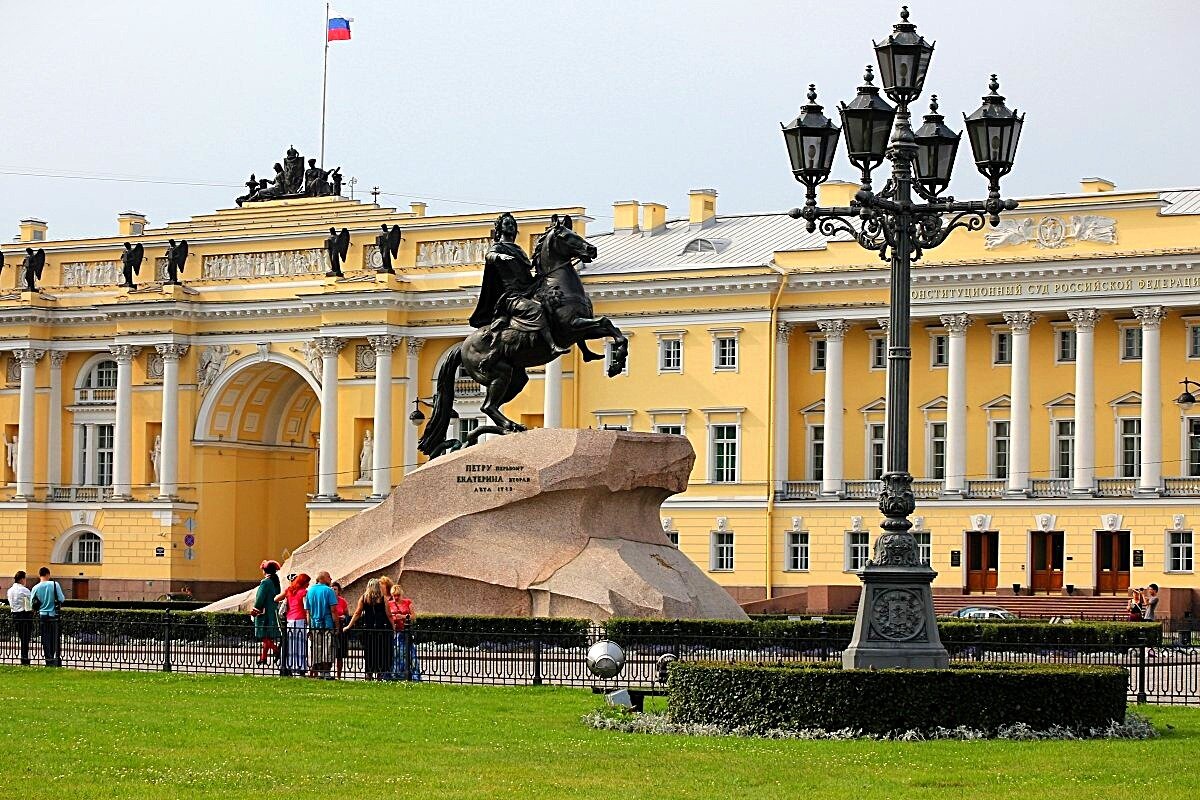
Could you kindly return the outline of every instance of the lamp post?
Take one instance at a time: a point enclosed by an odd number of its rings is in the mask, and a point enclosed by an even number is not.
[[[1175,401],[1184,413],[1190,411],[1195,405],[1197,401],[1196,395],[1189,388],[1194,385],[1200,389],[1200,382],[1192,381],[1186,377],[1180,383],[1184,386],[1184,390]]]
[[[782,128],[794,176],[806,187],[806,205],[788,212],[794,218],[803,219],[810,233],[818,229],[827,236],[846,234],[891,264],[886,445],[887,463],[878,504],[884,518],[873,556],[861,573],[863,588],[852,642],[842,658],[845,667],[946,667],[949,659],[937,632],[930,585],[936,573],[921,561],[908,516],[916,509],[908,463],[910,365],[910,269],[924,251],[941,245],[954,229],[980,230],[985,221],[998,226],[1000,212],[1017,208],[1017,202],[1000,198],[999,180],[1011,170],[1024,118],[1006,107],[994,74],[980,108],[964,119],[976,167],[989,182],[987,200],[962,202],[941,194],[948,188],[960,136],[945,125],[934,95],[923,125],[913,132],[909,105],[921,95],[934,47],[919,35],[904,6],[890,36],[875,46],[882,90],[895,106],[881,98],[870,66],[853,101],[840,107],[841,129],[824,115],[813,84],[799,116]],[[849,159],[861,172],[861,187],[848,207],[818,207],[817,187],[829,177],[840,133],[845,138]],[[886,160],[891,162],[891,176],[879,192],[873,190],[870,173]]]

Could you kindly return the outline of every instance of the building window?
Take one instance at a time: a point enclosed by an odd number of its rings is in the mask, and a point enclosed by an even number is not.
[[[1188,418],[1187,423],[1187,476],[1192,477],[1200,477],[1200,418]]]
[[[997,479],[1008,479],[1010,443],[1010,421],[993,421],[992,426],[992,478]]]
[[[659,373],[682,373],[682,340],[678,338],[664,338],[659,340]]]
[[[81,386],[76,391],[76,401],[81,404],[115,404],[115,394],[117,383],[117,363],[112,360],[104,360],[97,363],[89,370]]]
[[[852,531],[846,533],[846,570],[851,571],[860,571],[867,565],[869,558],[869,532],[863,531]]]
[[[1193,535],[1191,531],[1170,531],[1168,535],[1167,558],[1166,571],[1175,572],[1193,572],[1194,568],[1193,553]]]
[[[994,336],[994,346],[993,363],[997,365],[1008,365],[1012,363],[1012,342],[1011,333],[1007,332],[996,332]]]
[[[77,425],[79,442],[77,478],[79,483],[92,486],[110,486],[113,480],[114,448],[114,424]]]
[[[734,567],[734,533],[730,531],[713,531],[711,535],[710,571],[732,571]]]
[[[1142,329],[1139,327],[1129,326],[1121,329],[1122,344],[1121,355],[1121,360],[1140,360],[1142,356]]]
[[[1077,338],[1075,329],[1061,329],[1056,332],[1056,361],[1059,363],[1073,363],[1076,359],[1076,346]]]
[[[1055,462],[1054,466],[1056,479],[1071,479],[1073,475],[1074,432],[1075,428],[1074,420],[1055,420],[1054,425],[1054,452]]]
[[[739,429],[737,425],[729,424],[718,424],[711,426],[712,482],[719,483],[737,483],[738,467]]]
[[[871,480],[880,480],[884,471],[885,459],[885,425],[877,423],[873,423],[868,426],[868,452],[867,477]]]
[[[786,544],[785,571],[809,571],[809,533],[805,531],[790,531],[787,533]]]
[[[1141,427],[1141,418],[1123,418],[1119,420],[1120,430],[1120,476],[1127,478],[1136,478],[1140,476]]]
[[[76,564],[102,564],[102,541],[100,536],[92,532],[84,532],[77,535],[70,544],[66,554],[65,563]]]
[[[480,417],[460,417],[457,424],[458,430],[458,440],[465,441],[468,435],[480,425]]]
[[[871,339],[870,354],[870,368],[873,370],[881,370],[886,368],[887,364],[887,340],[883,337],[876,337]]]
[[[928,425],[928,457],[927,474],[931,479],[940,480],[945,479],[946,455],[946,422],[933,422]]]
[[[606,340],[604,348],[604,369],[606,375],[612,362],[613,363],[615,343],[610,340]],[[619,375],[629,375],[629,354],[627,350],[624,367]]]
[[[1187,357],[1193,359],[1200,359],[1200,325],[1189,325],[1187,329]]]
[[[929,566],[931,563],[931,535],[929,531],[925,531],[913,530],[912,534],[918,545],[920,563]]]
[[[827,352],[827,341],[824,339],[814,339],[812,343],[812,371],[824,371],[826,368]]]
[[[738,338],[733,336],[717,336],[714,340],[714,369],[718,371],[736,371],[738,367]]]
[[[673,547],[679,548],[679,534],[678,530],[670,529],[665,529],[664,532]]]
[[[931,337],[931,367],[944,367],[948,365],[948,336],[944,334],[936,334]]]
[[[811,425],[809,429],[809,470],[810,480],[818,481],[823,479],[824,445],[824,425]]]
[[[679,424],[656,424],[654,428],[655,432],[660,434],[677,435],[684,435],[683,426]]]

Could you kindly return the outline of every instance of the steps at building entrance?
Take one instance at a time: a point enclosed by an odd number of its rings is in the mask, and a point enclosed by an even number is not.
[[[1076,618],[1098,619],[1125,618],[1128,599],[1122,596],[1085,596],[1045,595],[1026,596],[980,594],[964,595],[943,595],[935,594],[933,598],[935,611],[939,615],[948,615],[961,608],[974,606],[1003,608],[1021,617],[1047,618],[1055,616],[1067,616]]]

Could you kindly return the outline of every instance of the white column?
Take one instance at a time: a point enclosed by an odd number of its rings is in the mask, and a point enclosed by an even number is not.
[[[45,355],[45,350],[35,349],[14,350],[14,356],[20,364],[19,424],[18,432],[16,481],[17,485],[17,499],[34,500],[34,469],[37,444],[35,430],[35,402],[36,364]]]
[[[843,385],[843,346],[844,336],[851,326],[844,320],[820,320],[817,325],[824,335],[826,343],[824,399],[824,434],[822,496],[842,496],[844,489],[843,454],[844,450],[843,431],[844,416]]]
[[[543,427],[548,428],[562,428],[562,357],[557,357],[545,366],[544,381],[544,410]]]
[[[1072,494],[1092,496],[1094,493],[1095,448],[1094,389],[1094,328],[1101,315],[1096,309],[1077,309],[1068,311],[1068,317],[1076,326],[1075,420]]]
[[[123,344],[109,346],[109,349],[117,364],[116,411],[114,434],[113,474],[113,500],[131,500],[132,436],[132,361],[142,349],[138,346]]]
[[[314,343],[322,359],[321,413],[320,418],[318,499],[328,501],[339,500],[338,491],[339,478],[338,470],[338,355],[347,342],[342,338],[326,336],[314,338]]]
[[[52,488],[60,486],[62,482],[62,398],[62,367],[67,357],[67,352],[53,351],[50,355],[50,379],[48,431],[47,438],[48,455],[47,484]]]
[[[176,498],[178,490],[178,450],[179,428],[178,424],[179,408],[179,360],[188,352],[188,346],[181,344],[161,344],[154,347],[163,360],[163,387],[161,421],[161,450],[159,456],[159,497],[165,499]]]
[[[406,372],[407,380],[405,390],[405,407],[406,415],[416,408],[415,402],[419,396],[418,374],[419,362],[419,354],[425,343],[424,339],[409,336],[406,343]],[[404,442],[404,470],[406,474],[416,468],[418,456],[417,445],[420,433],[419,425],[412,425],[405,431]]]
[[[946,476],[944,487],[944,495],[963,497],[966,493],[967,452],[966,345],[966,330],[972,322],[968,314],[941,315],[941,322],[947,327],[948,339]]]
[[[784,482],[789,478],[790,407],[789,388],[789,348],[792,323],[779,321],[776,328],[774,375],[774,470],[775,490],[782,490]]]
[[[374,420],[373,425],[374,438],[372,472],[372,497],[381,499],[387,496],[392,488],[392,410],[393,352],[400,342],[399,337],[388,335],[369,337],[368,341],[375,354]]]
[[[1154,496],[1162,494],[1162,416],[1161,391],[1160,326],[1167,313],[1162,306],[1134,307],[1132,312],[1141,321],[1142,345],[1141,372],[1141,433],[1140,478],[1138,494]]]
[[[82,485],[94,486],[97,481],[95,452],[96,448],[96,424],[90,423],[81,426],[83,439],[80,443],[80,451],[83,455]]]
[[[888,459],[886,442],[888,433],[887,428],[887,409],[890,404],[890,386],[887,377],[887,353],[890,346],[889,335],[890,320],[886,317],[877,319],[878,326],[883,331],[885,344],[884,379],[884,455],[883,474],[890,472],[890,466]]]
[[[1030,312],[1004,313],[1004,319],[1010,325],[1011,340],[1009,458],[1007,495],[1015,496],[1028,496],[1030,485],[1030,386],[1029,359],[1029,332],[1037,317]]]

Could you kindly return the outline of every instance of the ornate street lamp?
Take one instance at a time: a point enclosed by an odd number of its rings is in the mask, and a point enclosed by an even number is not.
[[[1198,400],[1195,395],[1190,389],[1190,385],[1195,385],[1200,389],[1200,383],[1185,379],[1179,383],[1184,384],[1184,390],[1175,401],[1185,413],[1191,410]]]
[[[954,229],[980,230],[986,221],[998,226],[1000,212],[1017,208],[1016,201],[1000,199],[999,180],[1011,170],[1024,117],[1006,107],[994,74],[981,108],[964,118],[977,169],[988,179],[989,193],[986,201],[958,202],[941,194],[948,188],[961,135],[946,127],[934,97],[922,127],[913,133],[909,105],[921,95],[934,47],[918,34],[905,6],[888,39],[875,44],[882,90],[896,106],[894,110],[880,96],[869,72],[853,101],[840,107],[850,160],[862,173],[861,188],[848,207],[822,208],[817,205],[816,188],[829,177],[838,129],[822,113],[812,86],[800,117],[783,129],[794,176],[807,188],[805,205],[788,213],[826,235],[847,234],[891,264],[886,443],[887,466],[878,505],[884,516],[872,558],[860,575],[863,585],[853,639],[842,660],[846,667],[946,667],[949,659],[937,631],[930,586],[936,573],[922,562],[909,517],[916,508],[908,462],[910,373],[910,267],[926,250],[942,244]],[[871,187],[871,172],[885,160],[891,161],[891,177],[877,194]],[[881,128],[892,132],[886,145]]]

